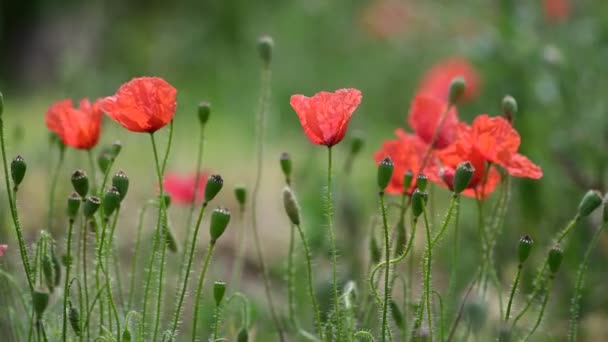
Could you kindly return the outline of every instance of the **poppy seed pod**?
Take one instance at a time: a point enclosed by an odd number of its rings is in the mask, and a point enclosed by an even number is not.
[[[412,200],[411,204],[412,208],[412,214],[413,214],[415,218],[417,218],[423,213],[426,202],[428,196],[429,195],[425,192],[420,191],[420,189],[416,189],[413,193],[412,196]]]
[[[239,331],[238,335],[237,336],[237,342],[247,342],[248,340],[248,331],[246,327],[242,327]]]
[[[352,139],[351,148],[351,154],[355,155],[358,154],[361,150],[363,146],[364,142],[364,138],[359,134],[355,134]]]
[[[211,106],[209,102],[203,101],[205,102],[200,102],[198,106],[198,113],[197,111],[199,121],[202,126],[203,126],[207,123],[210,116],[211,108]]]
[[[602,204],[602,195],[599,191],[595,190],[589,190],[584,196],[581,201],[578,208],[578,213],[580,217],[585,217],[589,215],[597,208]]]
[[[11,163],[11,174],[15,189],[20,185],[24,178],[27,167],[26,163],[22,156],[18,155],[19,156],[15,157]]]
[[[71,181],[74,189],[81,197],[81,198],[85,198],[89,190],[89,182],[87,174],[84,170],[78,170],[74,171],[71,177]]]
[[[384,191],[388,185],[392,177],[394,166],[393,162],[391,158],[387,156],[379,163],[377,173],[377,184],[381,191]]]
[[[561,265],[563,258],[563,252],[560,246],[561,245],[555,245],[549,252],[548,262],[551,273],[554,274],[558,271]]]
[[[292,161],[290,156],[287,152],[283,152],[280,156],[280,166],[284,176],[286,180],[289,180],[291,176],[292,168]]]
[[[413,172],[410,170],[409,170],[405,172],[403,176],[403,183],[404,191],[407,193],[412,183],[413,177]]]
[[[122,149],[122,144],[119,140],[113,142],[109,149],[110,154],[113,160],[114,159],[120,154],[120,153]]]
[[[210,232],[211,242],[214,243],[218,240],[225,231],[228,224],[230,220],[230,213],[227,209],[223,208],[218,208],[213,211],[211,218],[210,228]]]
[[[76,336],[80,336],[81,332],[80,325],[80,317],[79,313],[77,309],[73,307],[71,301],[69,303],[68,315],[68,319],[70,323],[71,327],[73,331]]]
[[[467,188],[474,174],[475,170],[473,166],[468,160],[459,164],[456,169],[454,176],[453,185],[453,191],[455,194],[459,194]]]
[[[75,219],[78,213],[82,199],[78,193],[74,192],[68,197],[67,212],[68,218],[72,221]]]
[[[462,77],[455,77],[451,82],[449,90],[449,103],[453,105],[457,103],[462,97],[465,92],[466,87],[466,83],[464,78]]]
[[[300,225],[300,208],[294,193],[287,185],[283,190],[283,202],[285,210],[292,224],[296,225]]]
[[[518,108],[516,100],[512,97],[512,96],[508,95],[503,98],[502,103],[502,110],[504,115],[510,123],[513,121],[514,117],[517,113]]]
[[[90,196],[86,198],[86,199],[83,206],[83,212],[84,216],[88,219],[92,217],[98,209],[101,203],[100,199],[98,197],[94,196]]]
[[[392,299],[391,299],[389,303],[390,305],[390,311],[392,315],[392,317],[395,323],[400,328],[403,324],[403,316],[398,304]]]
[[[243,207],[245,204],[246,203],[247,191],[244,185],[237,185],[234,190],[235,196],[240,206]]]
[[[224,296],[226,289],[226,283],[217,281],[214,284],[213,289],[213,293],[216,306],[220,306],[221,303],[224,297]]]
[[[527,260],[529,256],[534,243],[534,242],[528,235],[524,235],[519,241],[518,248],[518,255],[519,263],[522,264]]]
[[[221,176],[216,174],[217,175],[211,175],[208,179],[205,187],[205,191],[204,202],[210,202],[219,192],[222,188],[223,184],[223,180]]]
[[[272,51],[274,46],[274,42],[272,38],[268,35],[262,35],[258,40],[257,46],[259,55],[263,62],[265,67],[269,66],[272,59]]]
[[[32,300],[34,311],[36,315],[36,316],[39,320],[42,316],[48,305],[49,299],[49,293],[40,291],[35,289],[32,293]]]
[[[113,176],[112,180],[112,184],[118,191],[120,195],[120,200],[122,201],[125,197],[128,191],[129,187],[129,178],[123,171],[119,171]]]
[[[112,186],[105,194],[103,200],[103,208],[105,217],[111,216],[114,212],[120,205],[121,197],[120,193],[116,187]]]
[[[417,187],[420,191],[425,192],[428,184],[428,178],[425,174],[421,173],[417,176],[417,178],[416,183]]]

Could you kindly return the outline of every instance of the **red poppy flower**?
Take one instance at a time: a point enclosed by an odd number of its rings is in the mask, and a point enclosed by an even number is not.
[[[176,98],[177,90],[167,82],[161,78],[155,77],[142,77],[135,78],[121,86],[118,90],[115,95],[104,98],[101,105],[103,110],[115,121],[127,129],[134,132],[142,132],[153,133],[167,124],[172,120],[176,110]]]
[[[545,16],[548,21],[552,23],[558,23],[566,20],[569,14],[569,5],[568,0],[544,0],[543,5]]]
[[[333,93],[324,91],[316,94],[312,97],[308,97],[298,94],[291,97],[290,104],[298,116],[305,133],[313,143],[330,147],[340,142],[343,138],[346,132],[349,121],[353,113],[360,103],[362,98],[361,92],[356,89],[340,89]]]
[[[419,91],[430,94],[444,101],[448,101],[449,97],[449,91],[452,80],[458,77],[463,77],[466,83],[465,91],[460,101],[467,101],[471,100],[477,96],[479,91],[480,78],[478,73],[474,67],[467,59],[460,57],[453,57],[435,64],[430,70],[426,72],[421,81],[419,87]]]
[[[367,7],[362,14],[362,20],[363,28],[371,35],[379,39],[386,39],[397,35],[404,32],[407,28],[412,15],[410,5],[400,0],[373,0]]]
[[[100,109],[99,100],[91,105],[88,99],[81,100],[79,108],[74,108],[71,100],[65,99],[54,104],[48,109],[45,115],[46,123],[49,130],[57,134],[61,139],[65,145],[79,149],[91,149],[96,145],[99,139],[101,128],[101,121],[102,113]]]
[[[204,197],[205,188],[208,176],[206,172],[200,172],[198,180],[198,187],[196,181],[196,173],[193,174],[183,175],[175,173],[167,173],[164,177],[163,184],[163,188],[170,196],[173,202],[179,204],[191,204],[196,198],[196,202],[199,203],[203,201]]]
[[[427,145],[431,144],[433,137],[442,117],[447,109],[447,103],[432,96],[424,94],[418,94],[414,99],[410,108],[408,118],[408,122],[416,135]],[[448,112],[442,124],[433,148],[438,149],[443,149],[452,143],[456,137],[456,131],[458,124],[458,118],[456,109],[452,108]]]
[[[410,171],[414,172],[414,178],[407,191],[410,195],[416,187],[416,180],[418,170],[421,168],[423,159],[428,147],[419,137],[407,133],[401,129],[396,129],[397,138],[385,141],[380,149],[374,153],[373,158],[378,165],[387,156],[392,159],[394,166],[393,175],[385,191],[392,194],[399,194],[404,192],[403,176],[406,172]],[[431,159],[427,164],[422,172],[432,181],[438,182],[439,180],[435,175],[436,164]]]
[[[2,257],[3,256],[5,252],[8,247],[8,245],[0,245],[0,257]]]

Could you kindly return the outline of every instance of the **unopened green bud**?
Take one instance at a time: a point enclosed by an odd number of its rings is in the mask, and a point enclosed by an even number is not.
[[[211,175],[208,179],[205,188],[205,194],[204,201],[206,202],[210,202],[219,192],[222,189],[223,185],[223,180],[221,176],[219,175]]]
[[[589,215],[597,208],[602,204],[602,195],[599,191],[595,190],[589,190],[584,196],[581,201],[578,208],[578,213],[580,217],[585,217]]]
[[[83,212],[84,216],[88,219],[92,217],[98,209],[101,203],[100,199],[98,197],[94,196],[90,196],[86,198],[86,199],[83,206]]]
[[[116,187],[112,186],[105,194],[103,200],[103,210],[104,210],[103,214],[107,217],[111,216],[114,212],[120,205],[121,197],[120,193]]]
[[[226,283],[217,281],[214,284],[213,290],[214,298],[216,306],[220,306],[221,303],[224,297],[224,296],[226,289]]]
[[[210,232],[211,242],[214,243],[218,240],[225,231],[228,224],[230,220],[230,213],[227,209],[223,208],[218,208],[213,211],[211,219],[210,228]]]
[[[420,191],[425,192],[428,184],[428,178],[425,174],[421,173],[417,176],[417,178],[416,183],[417,187]]]
[[[80,323],[80,317],[79,313],[77,309],[73,307],[71,302],[69,302],[68,317],[71,327],[73,331],[76,336],[80,336],[81,332]]]
[[[247,192],[247,191],[244,185],[237,185],[234,190],[235,196],[237,200],[237,201],[241,207],[244,207],[246,202]]]
[[[78,193],[74,192],[68,197],[67,212],[68,218],[73,221],[76,217],[78,213],[82,199]]]
[[[522,264],[527,260],[529,256],[534,243],[534,242],[528,235],[524,235],[519,241],[518,250],[518,255],[519,263]]]
[[[130,330],[128,326],[126,326],[124,331],[123,332],[122,337],[122,341],[126,342],[130,342],[132,340],[132,336]]]
[[[46,253],[43,257],[42,262],[42,269],[46,285],[50,292],[54,292],[54,276],[53,265],[51,257],[47,254]]]
[[[300,208],[296,198],[292,190],[286,185],[283,190],[283,202],[285,210],[292,224],[296,225],[300,225]]]
[[[390,305],[390,309],[392,316],[393,319],[395,323],[398,327],[402,327],[403,323],[403,316],[401,311],[398,305],[395,301],[391,299],[389,303]]]
[[[85,171],[83,170],[77,170],[75,171],[74,171],[71,177],[71,181],[74,189],[81,197],[81,198],[85,198],[89,190],[89,180],[87,175]]]
[[[119,171],[113,176],[112,180],[112,184],[118,191],[120,195],[120,200],[122,201],[125,197],[128,191],[129,187],[129,178],[123,171]]]
[[[475,170],[473,166],[468,160],[459,164],[456,169],[454,176],[453,187],[453,191],[455,194],[459,194],[467,188],[474,174]]]
[[[179,246],[176,238],[175,235],[172,230],[169,226],[164,225],[164,227],[165,241],[168,249],[173,253],[177,253],[179,250]]]
[[[248,340],[248,331],[246,327],[242,327],[239,331],[237,337],[237,342],[247,342]]]
[[[423,213],[427,198],[428,198],[428,194],[425,192],[423,192],[418,189],[417,189],[413,192],[412,197],[411,203],[412,209],[412,214],[413,214],[415,218],[417,218]]]
[[[258,44],[257,44],[259,55],[263,62],[265,67],[267,67],[270,65],[272,58],[272,52],[274,45],[273,38],[267,35],[262,35],[258,40]]]
[[[114,160],[120,153],[122,149],[122,144],[119,140],[113,142],[109,150],[112,160]]]
[[[48,305],[49,299],[49,293],[47,292],[43,292],[38,290],[34,290],[32,294],[32,300],[34,311],[36,315],[36,316],[39,320],[42,316]]]
[[[112,162],[112,157],[109,151],[107,150],[102,150],[98,156],[97,160],[98,166],[101,171],[101,172],[105,174],[108,170]]]
[[[370,241],[369,247],[370,251],[370,257],[373,264],[376,264],[380,262],[381,256],[382,254],[381,249],[377,241],[376,237],[372,234]]]
[[[557,273],[561,265],[563,258],[563,252],[560,246],[561,245],[555,245],[549,252],[548,262],[550,271],[553,274]]]
[[[280,166],[287,183],[289,184],[291,179],[292,167],[292,161],[290,156],[287,152],[283,152],[280,156]]]
[[[465,91],[466,87],[466,83],[463,77],[457,77],[452,80],[450,85],[449,92],[449,103],[452,105],[458,103],[458,102],[462,97]]]
[[[53,267],[54,282],[54,286],[57,287],[60,285],[61,277],[61,264],[53,249],[51,253],[51,259]]]
[[[204,126],[207,123],[210,116],[211,108],[211,106],[209,102],[203,101],[205,102],[200,102],[198,106],[198,117],[200,124]]]
[[[512,122],[514,118],[517,113],[518,108],[516,100],[512,97],[512,96],[508,95],[503,98],[502,103],[502,109],[503,113],[509,122]]]
[[[379,163],[377,173],[377,184],[381,191],[384,191],[388,185],[392,177],[394,166],[393,162],[391,158],[387,156]]]
[[[20,185],[24,178],[27,167],[25,160],[20,156],[16,156],[11,163],[11,174],[15,189]]]
[[[403,182],[404,192],[408,192],[409,189],[412,183],[413,177],[413,172],[410,170],[409,170],[405,172],[403,176]]]
[[[162,196],[162,202],[167,209],[169,208],[172,202],[170,195],[166,193],[163,193]]]
[[[364,144],[364,139],[362,135],[360,134],[354,134],[352,139],[351,148],[351,154],[355,155],[359,153],[361,150]]]

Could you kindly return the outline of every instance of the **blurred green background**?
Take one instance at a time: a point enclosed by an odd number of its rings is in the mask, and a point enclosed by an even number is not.
[[[365,147],[349,179],[336,172],[338,210],[354,205],[357,209],[341,221],[342,260],[365,263],[370,217],[377,214],[374,192],[375,167],[371,156],[397,127],[406,127],[406,114],[422,74],[435,63],[452,56],[466,56],[477,69],[482,81],[478,98],[458,108],[461,119],[468,122],[479,113],[500,114],[500,101],[506,93],[516,97],[520,109],[514,125],[522,136],[521,152],[543,167],[544,177],[539,181],[515,180],[509,213],[494,256],[504,288],[510,285],[516,264],[515,249],[519,236],[528,232],[538,243],[532,257],[538,265],[551,243],[551,237],[575,214],[579,199],[590,188],[606,191],[608,132],[608,2],[599,0],[569,1],[565,16],[549,16],[546,0],[507,0],[415,1],[411,0],[191,1],[1,1],[0,6],[0,90],[4,93],[9,155],[23,154],[29,166],[20,206],[30,242],[40,229],[54,229],[60,242],[63,226],[45,227],[47,196],[44,191],[57,156],[49,144],[43,115],[50,104],[64,98],[96,98],[112,94],[119,85],[135,76],[152,75],[163,77],[178,89],[175,141],[168,169],[184,173],[193,170],[197,143],[196,104],[203,99],[212,102],[213,113],[207,131],[204,168],[224,175],[227,190],[239,183],[252,185],[254,176],[254,123],[260,89],[260,64],[255,43],[260,34],[270,34],[275,40],[271,110],[266,122],[266,147],[262,199],[265,253],[270,260],[280,260],[287,252],[288,225],[279,198],[282,181],[278,164],[279,152],[291,152],[296,170],[295,181],[306,217],[306,228],[314,242],[316,255],[325,250],[322,203],[326,154],[306,139],[288,99],[294,93],[308,94],[350,86],[363,90],[363,102],[353,117],[346,140],[337,147],[337,166],[347,157],[349,135],[356,130],[366,138]],[[132,253],[135,214],[144,199],[151,198],[156,190],[147,136],[129,133],[105,117],[101,146],[119,139],[125,148],[116,165],[131,175],[132,187],[119,242],[125,257]],[[600,217],[593,216],[579,225],[566,252],[566,266],[558,277],[542,336],[564,336],[576,270]],[[592,255],[586,288],[583,294],[581,317],[585,340],[608,340],[608,295],[603,289],[608,273],[604,263],[608,255],[608,239],[605,235]],[[478,239],[474,225],[474,202],[468,201],[462,223],[472,247],[463,250],[463,269],[478,263]],[[69,150],[64,168],[65,176],[56,197],[68,196],[70,170],[88,166],[84,153]],[[221,263],[228,267],[234,254],[235,230],[219,252],[218,270],[207,283],[223,277]],[[251,280],[246,290],[262,308],[264,303],[251,247]],[[15,246],[8,218],[4,215],[1,239]],[[446,271],[450,253],[448,247],[436,264],[436,272]],[[237,209],[229,191],[224,191],[219,203]],[[347,229],[357,229],[362,239],[351,242]],[[533,267],[529,269],[522,288],[529,290]],[[280,289],[282,263],[276,261],[277,285]],[[174,209],[176,227],[186,210]],[[440,208],[449,195],[438,189]],[[351,271],[345,265],[341,272],[347,279]],[[325,267],[323,252],[316,262]],[[326,271],[317,277],[322,284]]]

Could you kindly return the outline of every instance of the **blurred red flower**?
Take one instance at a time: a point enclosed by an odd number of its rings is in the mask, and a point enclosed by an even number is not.
[[[569,0],[543,0],[543,5],[545,16],[548,21],[552,23],[557,23],[562,22],[566,20],[569,14]]]
[[[466,85],[465,91],[460,101],[467,101],[471,100],[477,96],[479,92],[480,81],[480,77],[477,71],[471,63],[466,59],[462,57],[451,57],[436,64],[424,74],[418,88],[419,92],[427,93],[447,102],[449,98],[449,91],[451,83],[454,78],[460,77],[464,78]]]
[[[103,99],[101,104],[103,111],[107,113],[112,119],[127,129],[134,132],[142,132],[153,133],[167,124],[173,119],[176,109],[176,98],[177,90],[162,78],[156,77],[141,77],[135,78],[121,86],[114,96],[110,96]]]
[[[414,132],[425,144],[430,145],[434,135],[442,116],[445,112],[447,108],[447,103],[429,95],[423,94],[418,94],[414,99],[410,108],[408,118],[408,122]],[[458,124],[458,118],[456,109],[452,108],[448,112],[435,141],[433,149],[443,149],[452,143],[456,137],[456,131]]]
[[[5,245],[0,245],[0,257],[2,257],[3,256],[5,252],[8,247],[8,245],[3,244]]]
[[[79,108],[74,108],[71,99],[65,99],[50,106],[45,115],[47,128],[58,135],[65,145],[78,149],[91,149],[96,145],[100,137],[102,113],[100,107],[100,100],[96,101],[92,106],[88,99],[81,100]]]
[[[401,0],[372,0],[362,13],[361,22],[365,30],[371,35],[379,39],[386,39],[396,35],[405,31],[408,25],[411,16],[409,4]]]
[[[323,91],[318,93],[311,97],[308,97],[298,94],[291,96],[290,103],[299,118],[304,131],[308,138],[315,144],[324,145],[330,147],[340,142],[343,138],[346,132],[350,118],[362,100],[362,95],[360,91],[356,89],[340,89],[332,93]]]
[[[204,197],[205,188],[208,176],[207,172],[199,172],[198,187],[196,181],[196,173],[184,175],[176,173],[168,173],[164,176],[163,183],[163,188],[170,196],[173,203],[182,204],[192,204],[196,197],[196,202],[199,203],[203,201]]]

